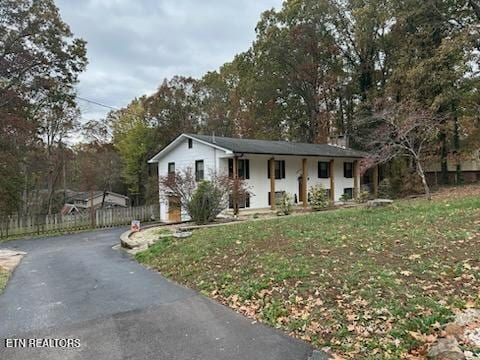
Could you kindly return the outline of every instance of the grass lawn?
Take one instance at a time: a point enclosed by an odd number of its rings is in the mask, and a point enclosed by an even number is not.
[[[196,289],[255,319],[286,331],[292,335],[310,342],[317,347],[331,347],[332,351],[350,358],[400,358],[409,353],[421,352],[420,333],[426,335],[438,332],[439,327],[450,320],[455,310],[480,305],[480,186],[454,190],[450,189],[430,202],[423,200],[400,201],[388,208],[376,209],[348,209],[244,223],[195,231],[191,238],[181,240],[171,239],[159,243],[137,256],[138,260],[179,282]]]
[[[9,272],[4,270],[0,268],[0,294],[1,294],[7,283],[9,276]]]

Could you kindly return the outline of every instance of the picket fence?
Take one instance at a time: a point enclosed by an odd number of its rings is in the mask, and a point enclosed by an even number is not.
[[[142,206],[125,208],[120,208],[98,209],[93,212],[87,211],[73,215],[63,215],[59,214],[45,215],[36,215],[22,216],[14,215],[5,217],[0,219],[0,238],[56,232],[64,232],[80,230],[84,229],[103,228],[126,225],[130,224],[132,220],[138,220],[142,222],[154,221],[159,219],[159,205]]]

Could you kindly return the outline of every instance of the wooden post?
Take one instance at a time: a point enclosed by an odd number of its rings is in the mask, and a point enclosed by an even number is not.
[[[373,182],[372,180],[373,194],[376,199],[378,196],[379,175],[379,168],[377,164],[373,169]]]
[[[334,167],[335,163],[333,158],[330,162],[329,167],[330,185],[330,197],[332,202],[336,201],[335,200],[335,171]]]
[[[302,190],[303,206],[305,209],[308,205],[308,195],[307,190],[308,174],[307,159],[305,158],[303,159],[302,160]]]
[[[96,216],[94,207],[93,198],[93,190],[90,190],[89,194],[90,198],[90,209],[91,223],[91,227],[94,228],[95,228],[95,216]]]
[[[233,161],[233,174],[234,188],[235,186],[233,197],[233,206],[234,216],[238,215],[239,211],[238,200],[239,193],[238,188],[238,156],[234,156]]]
[[[276,200],[275,191],[275,160],[273,157],[269,160],[270,178],[270,204],[271,210],[275,210],[276,208],[276,203],[275,205]]]
[[[354,198],[358,199],[360,195],[361,188],[360,181],[360,164],[358,160],[355,160],[353,164],[354,176]]]

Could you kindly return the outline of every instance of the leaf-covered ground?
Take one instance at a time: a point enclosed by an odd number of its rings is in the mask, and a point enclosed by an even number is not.
[[[252,318],[279,328],[320,348],[329,347],[336,353],[349,358],[384,358],[421,357],[426,351],[424,342],[436,334],[442,325],[449,321],[456,310],[480,305],[480,186],[446,189],[431,202],[424,200],[400,201],[390,208],[374,209],[348,209],[245,223],[196,231],[190,239],[164,241],[137,255],[137,259],[167,276],[190,287],[195,288]]]

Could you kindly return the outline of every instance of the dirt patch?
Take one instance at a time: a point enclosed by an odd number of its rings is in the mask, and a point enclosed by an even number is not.
[[[20,262],[23,257],[23,256],[27,254],[24,252],[12,250],[5,249],[1,249],[0,252],[0,269],[6,271],[11,272]]]
[[[0,249],[0,294],[6,285],[11,273],[20,262],[23,257],[27,253],[13,250],[4,249]]]

